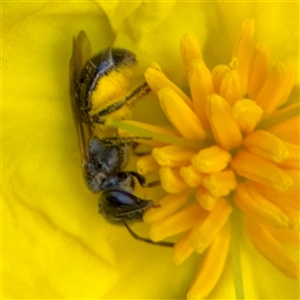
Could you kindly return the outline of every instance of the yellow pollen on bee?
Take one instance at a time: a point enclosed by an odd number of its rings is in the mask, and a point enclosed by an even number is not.
[[[256,126],[260,121],[262,117],[263,113],[263,111],[255,102],[255,101],[248,99],[241,99],[237,101],[233,104],[232,111],[232,115],[234,119],[237,123],[242,133],[248,134],[253,131]]]
[[[213,210],[209,212],[204,220],[200,220],[193,228],[191,234],[191,240],[195,248],[198,253],[202,253],[212,242],[214,240],[221,229],[227,221],[232,210],[231,206],[223,198],[219,198]]]
[[[200,150],[198,153],[191,158],[192,165],[199,171],[205,173],[211,173],[218,172],[226,168],[229,161],[230,161],[231,157],[230,153],[224,150],[217,146],[211,146],[211,147]]]
[[[242,145],[249,151],[260,156],[275,162],[280,162],[286,158],[287,158],[289,154],[288,149],[284,142],[280,139],[270,133],[266,131],[261,130],[257,130],[244,138]]]
[[[152,91],[157,93],[158,92],[163,88],[168,87],[174,91],[191,109],[193,106],[193,104],[190,98],[178,87],[164,75],[164,73],[157,69],[159,68],[155,64],[155,68],[151,67],[150,67],[146,70],[144,75],[146,81],[149,85]]]
[[[179,172],[180,175],[184,182],[190,187],[196,187],[200,185],[202,181],[203,175],[192,165],[187,165],[189,166],[180,167]]]
[[[188,187],[181,177],[178,169],[174,169],[167,167],[161,167],[159,170],[159,175],[161,183],[162,188],[168,193],[173,194],[179,193],[183,191]]]
[[[203,177],[202,184],[210,193],[213,197],[218,197],[227,196],[230,192],[236,188],[237,184],[235,177],[234,172],[230,170],[226,170],[224,171],[218,172],[207,175]]]
[[[257,104],[261,106],[265,113],[269,114],[285,103],[291,91],[294,84],[296,74],[295,69],[292,65],[285,63],[280,62],[274,65],[267,78],[264,84],[260,90],[255,100],[256,100]]]
[[[223,76],[219,90],[219,95],[225,99],[226,99],[228,103],[232,106],[235,102],[243,97],[243,94],[240,79],[236,70],[231,70],[227,72]]]
[[[177,93],[170,88],[166,87],[161,89],[157,94],[159,98],[160,104],[161,107],[170,122],[184,138],[193,140],[191,139],[201,140],[206,137],[206,133],[199,119],[196,115],[194,111],[187,105]]]
[[[204,128],[208,128],[209,124],[206,113],[204,109],[208,95],[212,94],[214,90],[213,89],[213,85],[212,78],[211,74],[209,70],[206,66],[203,60],[194,60],[191,65],[190,70],[188,76],[191,95],[193,100],[194,108],[196,114],[199,118],[203,124]]]
[[[283,227],[288,228],[288,217],[275,205],[269,201],[260,194],[254,189],[250,189],[248,185],[244,184],[239,184],[236,190],[234,201],[243,212],[247,215],[265,224],[270,226]]]
[[[193,61],[198,59],[202,60],[203,59],[201,50],[198,41],[193,34],[186,33],[181,40],[180,49],[181,56],[183,63],[184,69],[187,76],[189,73],[190,67]]]
[[[169,145],[167,146],[153,149],[152,152],[153,157],[160,166],[171,167],[178,167],[186,165],[188,165],[190,162],[191,157],[197,152],[195,151],[182,146],[173,145]]]
[[[149,232],[150,236],[153,241],[159,241],[168,237],[175,235],[179,233],[184,232],[195,226],[195,224],[205,217],[207,213],[200,207],[198,203],[195,203],[174,214],[169,217],[157,222],[153,223],[150,228]]]
[[[214,93],[207,101],[206,110],[211,127],[216,143],[221,147],[226,150],[230,150],[237,147],[241,144],[242,140],[242,136],[238,125],[234,119],[231,113],[231,109],[229,105],[226,100],[219,96]]]
[[[217,197],[213,197],[203,186],[200,186],[196,192],[195,197],[197,201],[203,209],[209,211],[213,210],[218,200],[218,198]]]
[[[278,190],[285,190],[293,184],[293,180],[288,174],[275,165],[265,159],[261,157],[244,150],[240,150],[236,156],[232,158],[230,164],[237,174],[264,185],[270,186]]]
[[[106,106],[111,104],[117,100],[115,99],[122,99],[126,95],[129,83],[129,78],[123,72],[111,71],[109,76],[104,76],[98,82],[95,88],[92,93],[91,98],[92,106],[91,104],[92,110],[91,108],[90,114],[92,115],[104,109]]]
[[[176,194],[167,194],[161,199],[160,200],[156,206],[156,204],[153,206],[147,209],[143,215],[143,218],[144,222],[149,224],[162,220],[167,217],[171,215],[184,205],[188,199],[190,194],[190,190],[186,190],[186,191]]]
[[[267,78],[269,70],[270,58],[270,50],[268,46],[264,44],[260,45],[257,45],[255,51],[251,69],[249,79],[248,88],[248,92],[249,96],[253,99],[255,99],[258,93],[264,84]]]

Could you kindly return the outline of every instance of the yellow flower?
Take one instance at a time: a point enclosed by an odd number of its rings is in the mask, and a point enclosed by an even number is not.
[[[146,299],[183,299],[194,274],[198,259],[196,255],[178,267],[170,260],[170,249],[143,244],[133,239],[124,228],[108,224],[97,211],[98,195],[91,194],[84,184],[80,164],[80,155],[70,107],[68,66],[72,50],[72,39],[81,29],[87,33],[95,53],[109,46],[123,47],[136,53],[139,63],[136,82],[141,83],[144,70],[150,61],[159,61],[174,81],[182,87],[183,75],[179,70],[180,62],[176,47],[181,36],[187,31],[193,32],[205,47],[204,55],[210,66],[227,59],[232,42],[242,19],[255,15],[259,37],[265,38],[277,57],[288,57],[294,59],[298,56],[296,34],[291,28],[297,29],[297,3],[224,2],[98,1],[2,1],[2,112],[1,117],[2,169],[2,252],[2,298],[17,299]],[[244,243],[241,252],[243,278],[260,278],[256,282],[245,287],[251,298],[289,297],[297,298],[297,285],[278,274],[251,247]],[[231,273],[225,268],[220,280],[210,297],[217,299],[233,298]],[[163,118],[159,108],[154,112],[136,107],[143,118],[158,121]],[[136,105],[158,106],[148,97]],[[196,187],[200,176],[188,176]],[[151,200],[158,197],[150,188],[147,194]],[[286,231],[282,231],[281,239],[291,240]],[[134,229],[143,231],[145,224],[136,224]],[[208,199],[208,205],[213,206],[213,198]]]
[[[203,263],[188,292],[188,299],[201,299],[207,297],[219,280],[229,252],[230,238],[237,239],[237,232],[242,227],[257,250],[286,275],[295,278],[299,277],[299,265],[289,252],[285,249],[286,245],[299,247],[299,135],[299,103],[289,103],[289,97],[295,82],[295,68],[288,63],[282,62],[271,63],[269,51],[266,45],[255,45],[253,40],[254,28],[254,20],[248,20],[244,23],[229,65],[218,65],[211,71],[206,67],[200,48],[195,37],[189,34],[185,35],[181,42],[181,55],[190,90],[190,98],[166,77],[158,65],[154,63],[145,73],[145,78],[153,91],[157,94],[161,108],[174,129],[174,133],[163,146],[153,148],[151,156],[142,157],[138,162],[138,170],[144,174],[157,171],[163,188],[167,193],[159,202],[160,206],[150,208],[144,215],[145,222],[151,224],[150,235],[155,242],[173,236],[177,236],[174,251],[174,261],[179,264],[186,260],[194,251],[200,254],[206,251]],[[237,257],[232,257],[234,269],[239,263]],[[239,286],[236,286],[238,299],[243,295]],[[231,250],[232,256],[238,255],[238,250]],[[242,220],[230,221],[230,219],[241,219],[240,212],[243,212]],[[237,243],[233,241],[234,247],[239,247]],[[130,122],[135,125],[147,126]]]

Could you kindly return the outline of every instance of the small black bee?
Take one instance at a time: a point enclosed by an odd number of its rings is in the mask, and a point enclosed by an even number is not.
[[[139,240],[158,245],[172,247],[174,243],[164,242],[154,242],[149,239],[140,237],[134,233],[128,225],[126,221],[135,220],[141,220],[146,209],[154,205],[153,201],[141,199],[133,194],[135,178],[142,187],[152,187],[158,185],[158,181],[147,183],[143,176],[133,171],[122,171],[127,162],[130,149],[133,141],[132,137],[119,137],[116,130],[105,126],[105,119],[108,115],[120,119],[125,118],[128,112],[128,106],[145,94],[151,91],[146,82],[128,94],[124,94],[128,78],[128,72],[137,62],[134,54],[124,49],[107,48],[91,58],[90,44],[83,30],[73,41],[73,51],[70,63],[70,87],[71,101],[74,119],[77,129],[82,158],[82,165],[84,177],[88,187],[93,192],[102,192],[99,201],[99,211],[110,223],[123,223],[131,235]]]

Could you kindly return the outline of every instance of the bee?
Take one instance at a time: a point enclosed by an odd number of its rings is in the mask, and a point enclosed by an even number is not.
[[[99,211],[107,221],[116,224],[123,224],[134,238],[148,243],[171,247],[174,243],[166,242],[154,242],[149,239],[141,237],[134,233],[127,223],[129,221],[142,221],[143,213],[150,207],[155,205],[153,201],[139,198],[134,193],[135,180],[144,188],[152,187],[158,185],[158,181],[146,183],[145,177],[134,171],[127,171],[123,170],[128,161],[128,156],[133,144],[133,137],[120,137],[116,130],[105,126],[105,120],[107,116],[119,119],[125,119],[130,111],[129,106],[144,95],[151,91],[146,82],[127,94],[126,92],[132,67],[137,63],[135,55],[128,50],[116,48],[108,48],[98,53],[91,58],[91,47],[85,33],[81,31],[73,41],[73,51],[70,63],[70,91],[73,116],[77,131],[82,160],[82,168],[85,181],[90,191],[96,193],[101,192],[99,203]]]

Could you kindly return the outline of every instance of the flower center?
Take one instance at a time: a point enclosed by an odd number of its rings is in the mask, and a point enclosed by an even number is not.
[[[184,93],[166,77],[158,65],[154,64],[145,71],[145,78],[151,89],[157,96],[162,110],[170,123],[171,128],[155,127],[130,121],[122,122],[123,130],[127,126],[134,126],[147,131],[133,132],[143,137],[151,137],[153,149],[151,154],[140,158],[137,164],[139,172],[145,174],[158,172],[161,185],[167,194],[159,201],[160,206],[149,208],[144,215],[144,221],[150,225],[150,236],[155,241],[174,236],[178,237],[174,250],[174,259],[176,263],[181,263],[194,252],[201,253],[207,250],[202,268],[191,286],[188,297],[193,298],[205,298],[216,284],[226,261],[231,233],[228,220],[233,209],[243,214],[245,222],[245,231],[256,248],[279,269],[290,276],[299,277],[299,268],[295,261],[282,247],[280,230],[285,230],[292,236],[294,245],[298,236],[295,229],[299,227],[299,207],[296,182],[299,171],[299,104],[289,104],[288,97],[293,87],[295,78],[295,70],[292,65],[281,62],[270,65],[270,52],[266,45],[255,45],[253,41],[254,25],[253,20],[247,20],[243,26],[229,65],[217,65],[211,72],[205,65],[198,42],[190,33],[184,36],[181,43],[181,53],[185,72],[190,90],[189,96]]]

